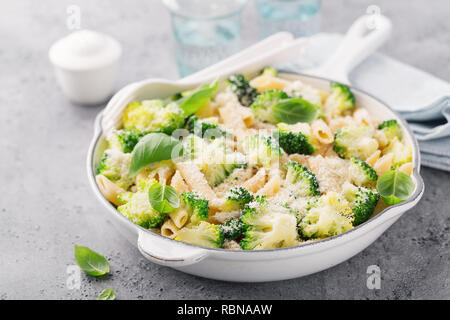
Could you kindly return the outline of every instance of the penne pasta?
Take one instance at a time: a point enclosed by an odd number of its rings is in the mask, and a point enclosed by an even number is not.
[[[378,159],[380,158],[381,152],[380,150],[376,150],[373,154],[366,159],[366,162],[372,167],[374,167],[375,164]]]
[[[250,85],[255,88],[260,92],[266,91],[269,90],[283,90],[289,83],[285,80],[275,77],[265,75],[267,76],[259,76],[250,81]]]
[[[328,123],[331,130],[333,134],[339,129],[343,127],[352,125],[354,124],[353,119],[349,116],[347,116],[345,117],[327,118]]]
[[[388,145],[389,142],[384,132],[379,130],[376,130],[374,136],[377,140],[379,144],[380,148],[383,148]]]
[[[169,238],[175,238],[176,235],[179,230],[179,229],[174,223],[171,219],[167,219],[163,224],[161,227],[161,235],[162,235]]]
[[[254,115],[252,111],[247,107],[241,107],[241,105],[238,109],[238,111],[241,116],[242,120],[246,126],[246,127],[250,127],[253,125],[254,121]]]
[[[258,171],[254,176],[242,184],[242,187],[254,193],[256,192],[264,186],[266,179],[266,169],[262,168],[258,170]]]
[[[178,170],[177,170],[173,176],[170,184],[173,188],[174,187],[178,194],[189,191],[189,186],[188,186]]]
[[[173,167],[171,166],[162,166],[155,169],[155,170],[158,176],[158,179],[160,183],[164,183],[170,179],[174,172],[175,171]]]
[[[399,171],[406,173],[410,175],[412,174],[413,168],[413,164],[411,162],[403,164],[399,167]]]
[[[182,208],[179,208],[173,211],[174,212],[169,213],[169,216],[175,225],[176,227],[181,228],[187,223],[189,219],[189,215],[187,211],[186,210]]]
[[[394,154],[392,153],[388,153],[380,158],[376,161],[373,167],[375,170],[378,176],[380,176],[391,168],[393,160]]]
[[[191,190],[196,192],[200,195],[211,201],[216,199],[216,195],[208,183],[204,176],[200,170],[196,165],[191,162],[178,162],[176,166],[181,175],[188,184]]]
[[[100,191],[106,199],[118,207],[121,203],[118,201],[117,196],[119,195],[126,192],[126,191],[109,180],[109,179],[102,175],[97,175],[96,178],[96,182],[98,186]]]
[[[280,189],[281,183],[281,179],[279,175],[273,175],[262,188],[258,190],[257,195],[260,195],[268,197],[268,198],[274,196]]]
[[[322,144],[329,144],[333,143],[334,139],[333,134],[331,130],[328,126],[322,119],[314,120],[311,124],[311,132],[314,138]]]

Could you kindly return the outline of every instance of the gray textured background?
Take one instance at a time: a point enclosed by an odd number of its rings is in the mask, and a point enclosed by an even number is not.
[[[287,299],[334,298],[367,299],[450,298],[450,222],[449,207],[450,173],[422,168],[427,191],[419,205],[405,215],[369,248],[353,258],[331,269],[308,277],[275,283],[255,284],[234,284],[198,278],[147,262],[133,245],[124,240],[104,218],[101,207],[89,189],[84,166],[87,146],[91,137],[94,117],[104,106],[84,107],[70,104],[56,86],[46,53],[51,43],[67,33],[65,22],[67,4],[78,4],[82,10],[82,26],[106,32],[119,39],[125,48],[118,88],[132,81],[152,76],[176,79],[177,73],[174,62],[172,38],[168,14],[158,1],[87,1],[67,0],[23,1],[3,2],[0,12],[0,104],[1,108],[0,145],[0,299],[26,298],[51,299],[93,299],[104,287],[114,288],[121,299],[215,298],[228,299],[261,298]],[[376,4],[394,21],[393,39],[380,51],[450,81],[450,28],[449,21],[450,3],[446,0],[349,1],[324,0],[322,30],[344,32],[353,20],[365,12],[367,5]],[[70,291],[66,287],[66,267],[74,263],[73,243],[87,245],[107,256],[112,268],[111,276],[101,280],[82,276],[81,290]],[[249,44],[257,39],[256,16],[251,4],[244,12],[243,29],[244,43]],[[382,272],[382,289],[371,291],[366,288],[366,268],[373,264],[379,265]]]

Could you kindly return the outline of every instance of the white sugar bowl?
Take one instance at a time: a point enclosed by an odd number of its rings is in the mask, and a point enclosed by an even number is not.
[[[90,30],[80,30],[72,33],[54,43],[49,50],[49,57],[54,67],[57,81],[65,95],[74,102],[82,104],[99,104],[104,102],[109,98],[113,91],[118,71],[119,61],[122,53],[122,49],[120,43],[110,36]]]

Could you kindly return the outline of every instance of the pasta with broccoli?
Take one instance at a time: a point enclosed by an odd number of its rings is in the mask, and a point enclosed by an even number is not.
[[[121,214],[142,227],[159,232],[162,236],[200,246],[236,250],[259,250],[289,247],[338,235],[364,223],[386,206],[404,200],[384,196],[378,189],[379,178],[387,172],[412,175],[412,146],[404,139],[402,127],[395,119],[380,122],[359,105],[351,89],[343,84],[331,83],[329,93],[297,80],[285,80],[273,67],[268,67],[251,80],[242,74],[235,74],[222,83],[210,83],[193,90],[158,99],[130,102],[123,111],[122,126],[109,133],[107,137],[108,145],[96,167],[97,183],[105,198],[113,204]]]

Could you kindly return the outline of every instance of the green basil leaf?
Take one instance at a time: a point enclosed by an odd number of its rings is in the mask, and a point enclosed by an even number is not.
[[[400,203],[404,201],[409,198],[414,191],[415,187],[414,183],[411,177],[407,174],[398,170],[390,170],[385,173],[378,179],[377,184],[377,189],[379,193],[382,198],[386,203],[391,205]]]
[[[107,274],[110,270],[110,266],[108,262],[105,257],[92,250],[87,247],[75,245],[74,250],[75,258],[78,265],[84,272],[92,276],[101,276]]]
[[[108,288],[106,289],[105,289],[98,295],[97,300],[115,300],[116,296],[115,290]]]
[[[158,161],[167,160],[178,157],[182,154],[182,147],[181,142],[163,133],[150,133],[142,138],[136,145],[133,150],[129,173],[130,178],[135,177],[141,169],[150,164]]]
[[[171,186],[167,186],[163,184],[158,183],[154,183],[149,189],[148,193],[149,197],[150,205],[151,203],[152,208],[161,213],[171,213],[174,209],[179,207],[180,201],[177,193],[175,189]]]
[[[217,80],[213,82],[205,84],[201,86],[190,94],[184,98],[180,100],[181,104],[180,103],[180,107],[184,112],[186,117],[187,117],[195,113],[204,105],[205,105],[217,89],[218,85],[218,81]]]
[[[272,115],[277,121],[282,122],[289,124],[295,124],[299,122],[305,122],[309,123],[316,119],[320,111],[319,107],[301,98],[297,97],[295,98],[283,99],[272,107]]]

